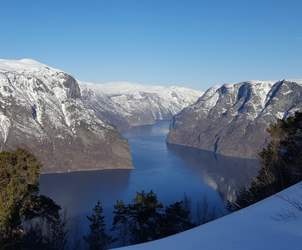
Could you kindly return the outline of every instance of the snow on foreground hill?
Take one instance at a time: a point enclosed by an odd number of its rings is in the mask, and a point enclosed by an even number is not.
[[[149,86],[126,82],[116,82],[101,84],[86,83],[82,82],[80,85],[82,94],[82,98],[87,107],[93,109],[100,118],[112,124],[121,130],[127,129],[134,126],[153,124],[158,120],[166,120],[170,119],[184,108],[194,103],[203,93],[203,92],[187,88],[174,86],[165,87],[163,86]]]
[[[92,110],[87,109],[81,99],[81,93],[77,81],[71,76],[60,70],[54,69],[31,59],[23,59],[19,60],[0,60],[0,150],[12,150],[18,147],[27,149],[37,156],[44,166],[43,172],[60,172],[82,170],[113,168],[132,168],[130,151],[127,141],[120,136],[116,129],[97,117]]]
[[[116,249],[125,250],[200,250],[263,250],[301,250],[302,230],[301,232],[302,223],[302,183],[299,183],[275,195],[246,208],[211,222],[179,234],[155,241]],[[301,207],[300,209],[290,203],[297,202]]]

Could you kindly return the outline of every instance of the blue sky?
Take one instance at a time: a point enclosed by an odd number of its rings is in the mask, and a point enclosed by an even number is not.
[[[302,1],[298,0],[220,0],[197,1],[189,0],[100,0],[96,1],[38,0],[9,0],[0,2],[0,58],[32,58],[66,71],[82,80],[100,82],[125,80],[144,83],[179,84],[204,89],[213,84],[253,79],[269,79],[302,78]]]

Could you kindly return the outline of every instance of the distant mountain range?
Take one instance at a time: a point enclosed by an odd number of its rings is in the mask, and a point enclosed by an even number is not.
[[[297,111],[302,111],[302,81],[296,80],[282,80],[280,81],[250,81],[233,84],[228,84],[218,87],[213,87],[209,89],[201,96],[197,102],[183,110],[173,118],[170,131],[167,140],[168,143],[179,144],[211,151],[224,155],[248,158],[256,158],[259,151],[265,146],[269,139],[268,133],[266,131],[269,125],[280,119],[293,115]]]
[[[201,96],[203,92],[187,88],[174,86],[165,87],[161,86],[149,86],[126,82],[115,82],[104,84],[80,83],[82,98],[87,108],[93,109],[98,117],[117,127],[120,130],[124,130],[136,126],[153,124],[158,120],[169,120],[184,108],[193,103]]]
[[[167,139],[168,143],[193,147],[216,152],[224,155],[248,158],[256,158],[259,151],[265,146],[269,139],[266,128],[277,120],[293,115],[295,111],[302,111],[302,81],[296,80],[268,81],[249,81],[209,88],[205,93],[187,88],[172,86],[168,87],[158,86],[149,86],[125,82],[117,82],[104,84],[80,83],[67,73],[50,67],[30,59],[19,60],[0,60],[0,150],[9,150],[18,147],[26,148],[38,156],[39,160],[45,165],[43,172],[57,172],[114,168],[131,168],[132,164],[129,146],[126,140],[119,133],[134,126],[152,124],[159,120],[172,119],[170,131]]]
[[[197,100],[201,92],[185,88],[175,87],[148,86],[126,83],[114,83],[102,85],[84,83],[80,85],[73,77],[66,73],[30,59],[23,59],[19,60],[0,60],[0,151],[9,150],[21,147],[29,150],[37,156],[44,166],[43,172],[60,172],[99,169],[133,168],[128,142],[122,137],[117,129],[124,130],[134,126],[150,124],[162,119],[169,119],[183,108]]]

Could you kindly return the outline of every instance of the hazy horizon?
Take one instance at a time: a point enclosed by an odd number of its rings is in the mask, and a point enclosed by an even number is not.
[[[123,1],[19,1],[14,0],[1,3],[0,25],[3,36],[0,37],[0,58],[14,59],[19,58],[31,58],[67,72],[83,81],[100,83],[122,81],[144,84],[169,85],[179,85],[204,90],[211,86],[218,84],[239,82],[253,79],[262,80],[301,79],[302,33],[302,20],[299,13],[302,7],[302,2],[294,0],[288,1],[234,1],[158,1],[137,1],[133,0]]]
[[[100,81],[87,81],[84,79],[80,79],[76,78],[76,79],[79,83],[80,84],[86,84],[107,85],[125,87],[128,85],[134,86],[159,87],[181,87],[188,88],[199,91],[203,92],[212,87],[219,87],[223,85],[231,84],[235,84],[243,82],[255,82],[259,81],[264,82],[275,82],[283,80],[302,81],[302,77],[301,79],[288,78],[278,79],[245,79],[237,81],[229,82],[218,82],[211,84],[211,83],[206,86],[208,87],[202,88],[203,85],[199,85],[202,87],[198,89],[198,85],[194,86],[190,86],[185,83],[166,83],[162,84],[155,82],[143,82],[123,80]],[[11,61],[18,60],[32,60],[58,70],[61,70],[73,76],[75,76],[73,74],[61,68],[56,67],[52,65],[50,65],[41,61],[36,60],[33,58],[0,58],[0,60],[13,60]]]

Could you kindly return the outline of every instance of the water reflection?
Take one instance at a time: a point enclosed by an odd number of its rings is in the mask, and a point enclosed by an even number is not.
[[[221,194],[225,200],[233,201],[236,195],[236,191],[240,190],[241,188],[249,185],[253,177],[257,174],[259,167],[259,161],[254,159],[248,159],[231,157],[215,154],[211,152],[177,145],[172,145],[168,144],[167,146],[169,150],[180,157],[186,165],[195,174],[199,176],[201,180],[205,182],[210,186]]]
[[[130,202],[138,191],[148,191],[153,190],[158,196],[159,200],[165,204],[169,204],[183,199],[185,194],[192,199],[193,218],[198,211],[197,205],[201,206],[206,199],[210,211],[216,210],[224,212],[224,199],[232,200],[237,189],[247,184],[256,173],[258,166],[257,161],[220,156],[212,153],[175,145],[167,145],[165,141],[169,126],[169,122],[160,122],[154,125],[134,128],[124,133],[130,144],[134,167],[134,170],[109,170],[89,172],[82,172],[59,174],[51,174],[41,175],[40,186],[41,193],[51,197],[66,210],[73,223],[78,224],[81,232],[85,232],[87,225],[86,215],[90,213],[92,208],[99,199],[102,203],[107,221],[110,229],[114,202],[119,199]]]
[[[52,198],[66,210],[70,218],[75,222],[76,218],[78,223],[82,224],[82,220],[85,220],[85,216],[89,213],[98,200],[102,201],[104,208],[104,212],[108,215],[110,215],[112,210],[113,205],[116,200],[124,198],[123,195],[129,184],[129,180],[130,170],[105,170],[103,171],[99,171],[77,172],[69,173],[49,174],[41,175],[40,180],[40,192]]]

